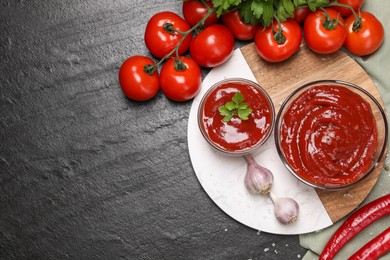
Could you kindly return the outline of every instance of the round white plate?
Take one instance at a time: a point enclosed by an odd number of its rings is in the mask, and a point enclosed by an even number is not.
[[[273,205],[271,199],[267,196],[249,194],[244,185],[244,178],[247,166],[244,158],[227,156],[217,151],[209,145],[200,132],[197,121],[197,114],[200,100],[208,89],[215,83],[226,78],[239,77],[256,81],[254,76],[240,50],[236,49],[229,61],[220,66],[212,69],[203,81],[201,91],[193,101],[188,120],[188,144],[191,161],[198,180],[209,197],[228,215],[245,225],[257,230],[277,234],[301,234],[320,230],[333,224],[318,196],[314,189],[300,182],[288,172],[280,160],[275,147],[273,134],[262,147],[252,154],[258,163],[272,171],[274,176],[274,184],[271,191],[280,197],[290,197],[296,200],[300,206],[300,211],[298,221],[289,225],[282,225],[276,219],[273,212]]]

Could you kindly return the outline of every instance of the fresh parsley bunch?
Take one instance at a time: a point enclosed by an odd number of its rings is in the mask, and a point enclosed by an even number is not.
[[[244,22],[249,23],[261,23],[266,27],[270,26],[274,18],[278,19],[280,22],[284,22],[288,18],[294,18],[294,10],[299,7],[307,6],[313,11],[320,7],[326,6],[329,2],[329,0],[211,0],[216,10],[218,16],[233,9],[239,9]]]
[[[248,107],[248,103],[244,102],[244,97],[240,92],[236,92],[233,96],[231,101],[228,102],[224,105],[219,107],[218,109],[220,113],[220,114],[225,117],[221,120],[225,122],[226,122],[230,121],[233,116],[237,116],[241,119],[244,120],[248,120],[249,116],[252,111],[252,109]]]

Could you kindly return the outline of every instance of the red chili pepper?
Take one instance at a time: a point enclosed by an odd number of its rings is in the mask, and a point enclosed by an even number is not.
[[[319,260],[333,259],[333,258],[347,242],[366,227],[380,218],[390,214],[390,193],[365,205],[359,209],[349,216],[346,220],[336,231],[330,239],[323,250],[320,256]]]
[[[389,227],[365,245],[351,256],[348,260],[374,259],[377,259],[385,254],[390,251],[390,227]]]

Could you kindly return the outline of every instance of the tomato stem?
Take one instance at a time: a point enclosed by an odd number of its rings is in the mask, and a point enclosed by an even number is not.
[[[276,16],[274,16],[274,17],[277,22],[278,26],[278,30],[276,31],[275,32],[274,28],[272,24],[272,33],[273,31],[275,41],[280,45],[285,43],[286,39],[286,37],[284,36],[281,23],[278,17]]]
[[[354,21],[352,29],[356,32],[357,31],[359,31],[362,25],[362,19],[359,11],[359,16],[353,8],[352,6],[345,4],[339,3],[338,0],[333,1],[335,2],[331,2],[326,6],[330,7],[335,6],[344,7],[350,9],[354,17]]]
[[[177,57],[176,59],[175,57],[174,68],[178,71],[183,71],[187,69],[187,67],[181,59]]]
[[[204,24],[207,19],[211,14],[215,13],[216,9],[214,8],[210,8],[204,0],[200,1],[206,6],[208,11],[207,13],[200,21],[187,31],[183,32],[179,30],[175,29],[172,23],[165,23],[164,25],[164,29],[169,33],[173,34],[176,32],[181,34],[182,36],[180,40],[173,50],[163,57],[154,65],[156,68],[175,53],[176,59],[180,58],[179,57],[179,49],[182,43],[185,39],[187,37],[193,32],[197,30],[203,30],[204,28]],[[182,70],[186,69],[185,65],[183,63],[184,67],[184,68],[178,70]]]
[[[295,7],[302,7],[307,6],[313,13],[316,9],[327,6],[329,5],[329,0],[294,0],[294,3]]]
[[[362,18],[360,14],[360,13],[359,11],[359,15],[356,19],[356,16],[354,22],[352,26],[352,30],[355,32],[357,32],[361,29],[362,25]]]
[[[156,65],[148,64],[144,66],[144,71],[149,75],[153,75],[155,72],[157,68],[157,66]]]
[[[175,29],[172,23],[166,22],[165,24],[164,22],[163,29],[170,34],[175,34]]]
[[[322,24],[324,28],[328,30],[332,30],[336,28],[340,22],[341,21],[337,18],[335,18],[331,19],[327,11],[323,7],[319,8],[322,10],[325,16],[325,19]]]

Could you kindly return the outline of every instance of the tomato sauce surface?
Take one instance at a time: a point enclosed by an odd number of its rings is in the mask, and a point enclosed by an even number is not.
[[[230,152],[239,151],[243,151],[251,148],[263,140],[263,139],[272,129],[273,111],[266,96],[257,88],[246,83],[236,82],[227,82],[222,84],[213,90],[205,101],[203,108],[203,112],[201,115],[201,126],[212,142],[221,148]],[[228,122],[223,122],[223,116],[219,113],[218,108],[231,101],[233,96],[236,92],[240,92],[244,96],[244,100],[252,110],[248,120],[242,120],[236,115]]]
[[[332,85],[333,86],[315,86],[305,91],[293,101],[287,110],[281,123],[280,142],[282,150],[286,159],[299,176],[308,181],[317,184],[334,186],[347,185],[362,177],[372,164],[372,159],[376,149],[377,141],[377,126],[369,104],[359,95],[344,87]]]

